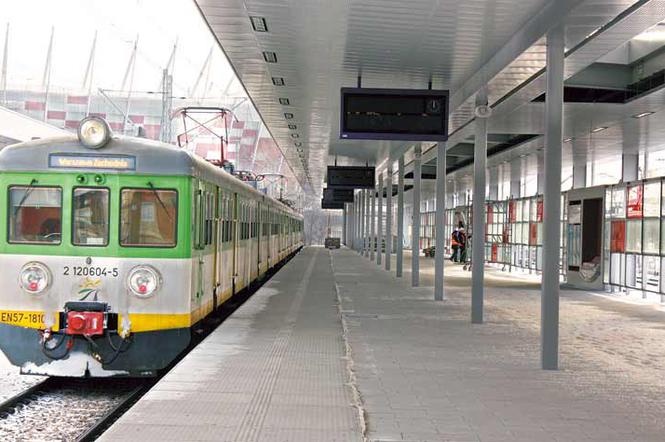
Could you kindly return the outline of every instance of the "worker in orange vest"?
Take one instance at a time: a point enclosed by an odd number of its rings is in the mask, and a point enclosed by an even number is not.
[[[458,254],[460,246],[460,244],[458,240],[458,228],[455,228],[451,236],[451,243],[452,253],[450,259],[451,261],[455,262],[459,262]]]

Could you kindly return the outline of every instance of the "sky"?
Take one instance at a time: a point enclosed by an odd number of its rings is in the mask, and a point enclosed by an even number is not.
[[[94,74],[95,86],[113,90],[121,87],[135,41],[138,36],[138,50],[135,69],[134,90],[141,91],[159,90],[162,69],[166,66],[176,40],[177,47],[174,71],[174,95],[187,96],[200,73],[208,54],[212,47],[212,60],[209,96],[220,96],[235,75],[210,32],[192,0],[0,0],[0,55],[4,50],[6,24],[9,23],[8,87],[39,88],[42,83],[51,30],[54,30],[51,82],[52,88],[83,88],[83,81],[95,33],[98,32]],[[233,81],[229,90],[230,95],[244,96],[244,91],[238,81]],[[199,87],[199,95],[203,88],[203,78]]]

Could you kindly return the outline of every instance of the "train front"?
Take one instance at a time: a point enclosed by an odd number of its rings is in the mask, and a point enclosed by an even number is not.
[[[0,191],[8,200],[0,209],[0,348],[10,361],[27,374],[80,377],[125,376],[151,376],[169,364],[189,343],[190,336],[188,235],[187,209],[179,210],[179,197],[188,194],[186,177],[143,174],[140,165],[154,163],[147,155],[160,156],[164,147],[130,139],[115,139],[104,119],[88,118],[81,122],[77,139],[35,141],[5,148],[0,154]]]

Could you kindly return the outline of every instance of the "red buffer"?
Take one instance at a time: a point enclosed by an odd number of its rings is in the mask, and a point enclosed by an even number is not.
[[[102,335],[104,331],[104,312],[81,312],[73,311],[67,313],[67,326],[66,333],[70,335],[84,335],[88,336],[97,335]]]

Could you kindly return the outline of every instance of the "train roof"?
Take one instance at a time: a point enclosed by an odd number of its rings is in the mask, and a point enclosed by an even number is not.
[[[9,145],[0,151],[0,172],[38,172],[55,171],[70,172],[97,171],[101,173],[118,174],[173,175],[191,176],[214,182],[222,181],[233,188],[263,198],[271,200],[285,210],[297,215],[294,210],[237,179],[224,170],[185,150],[166,143],[140,138],[115,135],[102,148],[94,149],[85,147],[75,135],[61,137],[47,138]]]

